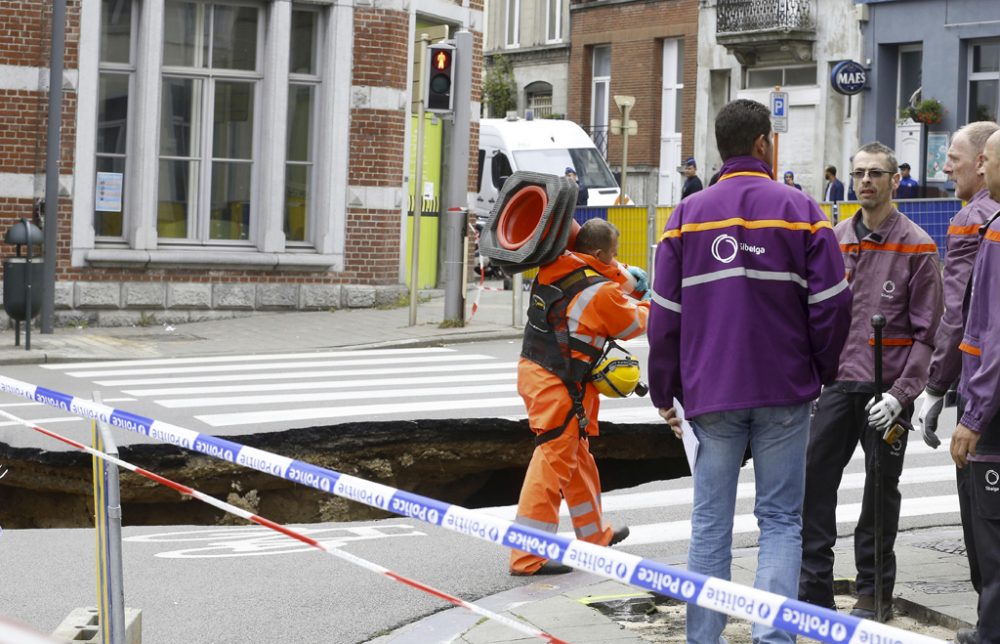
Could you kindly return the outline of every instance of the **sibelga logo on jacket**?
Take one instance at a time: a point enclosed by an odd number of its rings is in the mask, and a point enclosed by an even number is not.
[[[992,492],[1000,491],[997,485],[1000,481],[1000,474],[998,474],[996,470],[990,469],[985,474],[986,485],[985,489]]]
[[[726,234],[721,234],[713,240],[711,247],[711,253],[714,259],[724,264],[731,263],[736,257],[739,251],[749,252],[755,255],[762,255],[767,251],[764,247],[738,242],[733,236]]]
[[[896,288],[895,283],[891,280],[886,280],[883,285],[881,297],[888,299],[893,299]]]

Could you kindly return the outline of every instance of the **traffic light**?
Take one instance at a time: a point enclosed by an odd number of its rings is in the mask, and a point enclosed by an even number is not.
[[[426,80],[425,95],[425,109],[432,112],[443,113],[449,113],[453,111],[453,85],[452,81],[454,73],[456,49],[454,45],[443,43],[439,43],[428,46],[428,70],[425,76]]]

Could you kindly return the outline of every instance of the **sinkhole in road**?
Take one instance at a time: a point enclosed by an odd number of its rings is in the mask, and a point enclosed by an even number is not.
[[[226,437],[234,442],[468,508],[516,504],[521,484],[535,444],[527,422],[498,418],[359,422]],[[120,458],[278,522],[297,523],[367,520],[392,516],[380,510],[263,473],[170,445],[144,444],[120,447]],[[85,527],[93,525],[92,458],[84,453],[15,448],[0,443],[0,461],[9,472],[0,481],[0,524],[5,528]],[[601,435],[590,440],[605,491],[690,475],[681,444],[663,423],[620,424],[601,422]],[[128,471],[121,471],[122,516],[124,525],[215,525],[244,522]]]

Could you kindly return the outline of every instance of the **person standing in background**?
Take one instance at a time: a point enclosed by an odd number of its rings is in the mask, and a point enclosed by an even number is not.
[[[835,203],[844,200],[844,185],[837,177],[837,168],[832,165],[828,165],[825,170],[824,174],[827,184],[824,194],[824,201]]]
[[[578,177],[577,173],[573,167],[565,167],[565,176],[576,183],[577,183],[578,187],[577,207],[587,206],[589,198],[588,189]]]
[[[697,175],[697,167],[694,157],[688,159],[685,163],[683,170],[686,177],[682,190],[681,200],[687,197],[702,190],[703,185],[700,179]]]
[[[789,186],[801,191],[802,189],[801,185],[796,183],[794,179],[794,174],[791,170],[784,172],[784,183]]]
[[[910,175],[910,165],[905,162],[899,165],[899,169],[901,177],[895,196],[896,199],[914,199],[919,198],[919,192],[920,186]]]

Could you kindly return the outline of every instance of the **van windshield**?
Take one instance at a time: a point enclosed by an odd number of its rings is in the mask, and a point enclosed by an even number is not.
[[[517,169],[563,176],[566,167],[572,167],[576,170],[579,180],[590,189],[614,188],[618,187],[604,160],[595,148],[577,148],[573,149],[522,150],[514,152]]]

